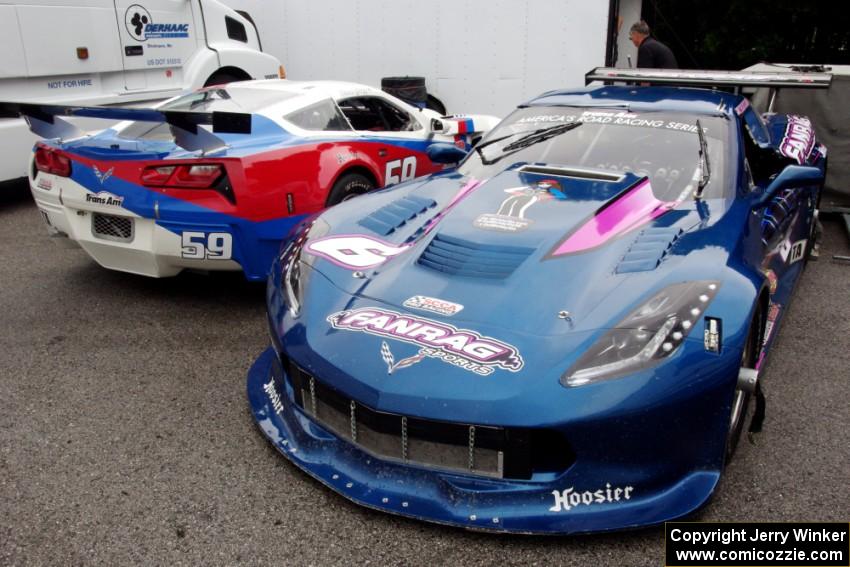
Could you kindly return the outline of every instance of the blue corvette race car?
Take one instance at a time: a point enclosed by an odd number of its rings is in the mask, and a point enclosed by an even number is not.
[[[588,81],[650,83],[654,86],[607,85],[547,93],[520,106],[477,145],[459,167],[351,201],[306,220],[294,231],[271,269],[267,296],[271,346],[256,360],[247,377],[248,398],[259,428],[290,461],[343,496],[368,507],[435,522],[486,530],[538,533],[574,533],[629,528],[685,516],[707,503],[741,434],[751,397],[762,403],[758,375],[814,241],[818,201],[827,154],[806,117],[757,113],[739,92],[745,86],[827,87],[829,75],[599,70],[588,73]],[[728,86],[731,92],[680,86]]]

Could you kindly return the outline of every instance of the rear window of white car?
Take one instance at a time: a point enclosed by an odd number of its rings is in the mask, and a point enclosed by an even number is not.
[[[253,113],[272,105],[298,96],[299,94],[276,90],[239,87],[231,88],[217,88],[213,87],[190,93],[167,102],[158,108],[162,110],[177,110],[207,112],[216,111]]]
[[[302,129],[312,131],[338,131],[351,130],[351,127],[339,108],[332,99],[327,99],[310,105],[286,115],[284,119]]]
[[[159,106],[158,110],[169,110],[207,112],[231,112],[254,113],[280,102],[299,96],[298,94],[275,90],[238,87],[234,88],[212,87],[180,96]],[[126,139],[160,140],[164,141],[174,139],[167,124],[148,122],[135,122],[120,131],[119,136]]]

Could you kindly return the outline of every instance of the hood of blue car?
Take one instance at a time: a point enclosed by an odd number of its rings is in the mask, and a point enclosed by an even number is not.
[[[484,182],[452,174],[437,175],[425,181],[361,198],[324,212],[311,231],[302,258],[343,293],[391,308],[480,325],[500,327],[510,332],[543,337],[606,327],[667,280],[675,281],[678,269],[685,262],[700,266],[696,272],[715,271],[718,263],[698,261],[711,250],[687,246],[689,237],[708,225],[692,203],[666,203],[655,198],[648,180],[635,175],[612,175],[609,179],[564,177],[512,168]]]
[[[738,235],[723,225],[724,202],[666,203],[655,198],[646,178],[623,174],[605,180],[577,177],[556,179],[550,174],[510,169],[484,182],[449,172],[346,202],[319,215],[301,243],[301,269],[297,284],[301,301],[301,314],[285,322],[289,355],[318,376],[347,376],[345,390],[377,408],[394,406],[392,400],[447,396],[444,381],[449,380],[458,399],[500,399],[523,396],[552,384],[605,332],[664,287],[687,280],[717,280]],[[498,378],[501,387],[488,390],[480,377]],[[416,382],[392,380],[394,375],[420,375]]]

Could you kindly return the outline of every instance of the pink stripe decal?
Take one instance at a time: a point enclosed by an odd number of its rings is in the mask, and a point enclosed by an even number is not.
[[[648,179],[644,179],[594,216],[562,242],[551,255],[555,256],[583,252],[598,247],[627,232],[648,223],[676,206],[678,202],[664,202],[655,198]]]
[[[436,215],[425,225],[422,236],[427,235],[452,208],[474,190],[483,184],[483,180],[470,179],[458,192],[440,213]]]
[[[482,182],[482,180],[470,179],[458,192],[452,199],[447,206],[446,209],[449,209],[465,197],[472,191],[478,187]]]

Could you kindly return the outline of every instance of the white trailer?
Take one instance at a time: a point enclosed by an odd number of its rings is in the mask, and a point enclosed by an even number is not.
[[[261,39],[251,17],[246,17],[216,0],[17,0],[13,2],[0,0],[0,48],[5,55],[0,60],[0,101],[51,102],[59,104],[108,105],[149,104],[204,85],[253,78],[277,78],[282,71],[279,59],[262,51]],[[1,119],[0,124],[0,181],[24,175],[33,138],[22,119]]]
[[[307,80],[332,78],[379,86],[382,77],[411,75],[425,77],[428,92],[451,113],[485,113],[503,116],[522,101],[552,89],[582,85],[585,72],[597,66],[627,66],[627,55],[636,58],[636,49],[628,41],[628,27],[640,17],[641,0],[313,0],[308,3],[300,0],[223,0],[230,6],[251,13],[259,23],[264,47],[283,61],[290,78]]]

